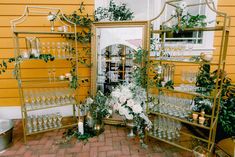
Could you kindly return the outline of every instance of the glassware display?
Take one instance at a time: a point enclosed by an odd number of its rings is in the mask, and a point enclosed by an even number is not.
[[[161,65],[160,65],[156,68],[157,72],[160,76],[159,77],[161,78],[162,82],[161,81],[163,87],[167,82],[172,81],[174,81],[175,65],[173,64],[163,64]]]
[[[72,104],[76,103],[75,97],[73,93],[74,93],[73,89],[67,88],[57,88],[53,89],[47,88],[38,88],[40,89],[32,90],[24,90],[25,100],[25,106],[26,110],[32,110],[37,109],[50,107],[54,106],[58,106],[66,104]]]
[[[158,96],[159,104],[155,105],[155,107],[153,109],[154,112],[157,112],[166,114],[177,117],[181,118],[185,118],[191,115],[191,109],[193,104],[193,100],[191,99],[183,98],[172,95],[173,96],[162,95],[160,95]]]
[[[61,113],[59,112],[57,112],[47,111],[46,114],[31,115],[27,117],[26,121],[27,129],[27,130],[29,134],[35,132],[41,131],[49,129],[61,127],[62,125],[62,118],[63,118]]]
[[[168,42],[167,44],[165,43],[160,42],[158,43],[157,44],[157,55],[156,53],[157,59],[161,60],[178,61],[193,61],[191,57],[190,59],[189,56],[193,56],[192,53],[194,44],[193,43],[185,42]],[[164,46],[161,45],[165,44],[164,45]]]
[[[157,116],[154,118],[152,130],[151,129],[150,134],[156,137],[157,137],[171,141],[171,140],[175,140],[179,139],[180,135],[180,131],[182,126],[181,123],[175,120],[171,120],[173,119]]]
[[[35,57],[39,57],[40,53],[40,42],[39,38],[35,37],[26,37],[25,39],[26,43],[26,47],[28,52]]]
[[[197,78],[198,73],[193,71],[184,71],[184,69],[181,73],[181,77],[182,83],[179,87],[176,87],[177,90],[188,92],[195,92],[199,90],[199,87],[196,87],[195,85]]]
[[[41,46],[41,50],[43,54],[52,54],[55,58],[59,58],[63,59],[70,58],[72,57],[72,53],[71,51],[73,48],[72,43],[68,42],[42,42]]]

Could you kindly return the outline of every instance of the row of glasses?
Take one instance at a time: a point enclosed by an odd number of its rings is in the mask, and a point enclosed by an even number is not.
[[[173,64],[161,64],[163,65],[159,65],[156,70],[157,70],[158,75],[159,74],[162,81],[162,84],[164,87],[165,83],[166,83],[170,81],[174,82],[174,81],[175,65]]]
[[[191,92],[196,92],[197,88],[195,85],[195,84],[197,80],[198,73],[194,71],[187,71],[183,70],[181,73],[181,77],[182,83],[180,86],[180,90],[182,91]]]
[[[37,109],[55,106],[58,106],[66,104],[72,104],[76,103],[76,102],[73,89],[67,88],[39,88],[39,89],[32,90],[34,89],[28,90],[24,90],[25,106],[27,111],[28,110]]]
[[[162,60],[174,60],[185,61],[188,59],[182,56],[191,56],[192,54],[194,44],[189,42],[168,42],[167,44],[165,43],[159,42],[157,48],[158,53],[157,56],[160,56]],[[190,54],[185,54],[185,52],[187,52]]]
[[[56,69],[55,68],[51,68],[49,69],[48,70],[48,76],[49,82],[56,81]]]
[[[177,117],[184,118],[188,117],[191,113],[191,109],[193,104],[193,100],[191,99],[183,98],[172,95],[170,96],[161,94],[161,95],[158,96],[159,102],[159,104],[155,105],[155,107],[153,109],[154,112],[158,112],[161,113],[166,114]]]
[[[180,136],[180,131],[182,126],[181,123],[175,120],[168,118],[159,116],[155,116],[157,117],[154,117],[153,126],[151,131],[150,132],[153,136],[158,137],[164,139],[166,139],[170,141],[173,140],[177,140]]]
[[[59,112],[56,112],[48,114],[32,115],[28,116],[26,120],[26,124],[28,132],[29,133],[36,132],[49,129],[61,127],[62,125],[62,114]]]
[[[42,42],[41,47],[42,53],[45,54],[51,54],[56,58],[71,58],[73,57],[72,53],[73,47],[71,42]]]

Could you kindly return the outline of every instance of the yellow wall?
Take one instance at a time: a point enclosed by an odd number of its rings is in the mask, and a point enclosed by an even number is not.
[[[218,6],[218,10],[224,12],[226,12],[230,17],[231,15],[231,25],[229,41],[228,48],[226,66],[226,71],[228,74],[228,76],[232,78],[233,82],[235,82],[235,1],[233,0],[217,0],[219,1]],[[216,51],[215,55],[218,56],[218,48],[220,45],[219,40],[220,42],[219,38],[221,38],[221,35],[218,33],[216,33],[215,36],[215,41],[214,46],[215,44]]]
[[[0,3],[0,60],[5,59],[5,60],[10,57],[14,57],[14,52],[10,21],[19,17],[23,14],[26,5],[45,6],[53,7],[58,8],[62,8],[63,12],[68,14],[79,8],[81,0],[44,0],[1,0]],[[2,75],[0,75],[0,106],[20,106],[19,98],[17,81],[12,77],[13,64],[8,64],[8,70]],[[28,78],[35,77],[48,77],[47,67],[55,67],[57,76],[66,72],[70,72],[69,63],[70,62],[59,60],[52,63],[45,63],[41,61],[28,61],[23,63],[22,68],[22,77]],[[40,16],[35,16],[29,21],[27,21],[19,28],[33,31],[40,30],[50,30],[49,23],[44,17]],[[90,81],[90,70],[86,66],[79,64],[79,76],[82,78],[88,78]],[[85,0],[85,12],[92,16],[94,9],[94,0]],[[90,83],[81,83],[80,81],[81,87],[79,91],[82,98],[86,96],[90,89]],[[43,37],[42,40],[45,41],[59,41],[61,38],[53,38]],[[25,48],[24,38],[20,38],[20,42],[21,43],[20,48]],[[82,54],[83,58],[89,59],[89,56],[83,55]],[[82,45],[80,45],[80,50],[82,49]]]
[[[44,6],[57,7],[62,9],[66,13],[70,13],[78,8],[79,8],[79,1],[73,0],[63,0],[59,1],[51,0],[20,0],[22,1],[14,0],[1,0],[0,5],[0,60],[9,58],[14,56],[14,52],[12,36],[10,26],[10,20],[17,18],[22,14],[26,5],[33,5]],[[13,65],[10,63],[7,72],[0,76],[0,106],[19,106],[18,90],[17,81],[12,77],[12,73]],[[218,9],[222,11],[227,12],[232,18],[232,25],[230,35],[228,52],[226,70],[229,74],[234,83],[235,80],[235,40],[235,0],[219,0],[219,4]],[[46,66],[52,66],[51,62],[45,65],[43,62],[38,61],[36,62],[28,62],[24,63],[23,70],[22,70],[24,77],[43,76],[47,76]],[[43,30],[49,29],[49,23],[45,21],[41,22],[42,18],[38,17],[34,17],[33,21],[28,21],[21,27],[30,30],[45,29]],[[57,75],[61,74],[69,70],[68,65],[65,61],[56,61],[55,64]],[[90,73],[89,69],[83,65],[79,65],[79,76],[83,78],[90,78]],[[90,89],[90,84],[88,83],[82,84],[80,81],[81,87],[79,90],[81,97],[84,98],[88,93]],[[86,11],[90,16],[93,12],[94,6],[94,0],[84,0],[85,4]],[[215,35],[215,46],[216,50],[214,54],[216,59],[218,56],[219,40],[221,36],[218,32]],[[179,83],[180,77],[180,73],[177,73],[176,80],[179,80],[175,83]],[[189,70],[193,67],[182,65],[184,69],[188,68]],[[56,41],[59,39],[45,39],[46,40]],[[85,58],[89,59],[89,56],[81,55]]]

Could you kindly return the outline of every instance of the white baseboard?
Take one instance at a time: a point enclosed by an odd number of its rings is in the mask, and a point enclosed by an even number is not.
[[[14,107],[0,107],[0,118],[3,119],[20,119],[22,118],[21,113],[21,107],[17,106],[12,106]],[[49,114],[52,113],[61,112],[63,116],[71,116],[72,114],[72,104],[71,106],[67,106],[52,108],[43,110],[39,110],[27,113],[30,115],[34,114],[39,115]]]

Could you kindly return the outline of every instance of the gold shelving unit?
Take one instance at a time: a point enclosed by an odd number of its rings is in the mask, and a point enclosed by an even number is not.
[[[18,82],[18,86],[21,106],[22,117],[24,140],[25,144],[27,141],[27,136],[54,130],[64,128],[72,127],[77,125],[78,121],[76,114],[76,109],[78,105],[79,100],[78,99],[78,95],[75,90],[73,90],[74,102],[66,103],[67,102],[54,105],[42,106],[38,107],[26,108],[26,103],[25,99],[24,90],[38,87],[42,88],[65,87],[70,88],[69,85],[70,81],[66,80],[62,81],[57,78],[52,81],[48,79],[48,76],[39,77],[27,78],[22,77],[22,72],[21,74],[22,67],[21,62],[16,59],[20,56],[20,49],[26,45],[20,45],[19,39],[28,36],[32,36],[40,38],[44,36],[48,37],[52,37],[61,38],[66,35],[72,35],[76,38],[72,42],[75,53],[74,52],[73,57],[68,57],[75,61],[76,65],[75,69],[76,77],[78,70],[78,55],[77,46],[78,48],[77,39],[77,25],[66,18],[60,8],[56,8],[33,6],[26,6],[26,7],[22,16],[18,18],[11,21],[11,26],[12,30],[15,49],[15,64],[19,65],[17,68],[18,72],[16,78]],[[36,131],[29,132],[27,126],[26,127],[28,114],[34,112],[41,110],[42,112],[47,109],[53,110],[55,108],[62,107],[65,106],[72,106],[72,111],[73,117],[63,117],[61,121],[61,125],[56,126],[41,130],[39,129]],[[31,18],[38,16],[42,17],[46,20],[48,15],[52,13],[56,15],[55,21],[67,27],[68,31],[64,32],[60,32],[53,30],[48,27],[48,31],[45,31],[46,26],[43,30],[33,31],[27,30],[29,31],[22,30],[20,25]],[[32,59],[22,59],[22,62],[26,61],[34,62],[40,59]],[[66,60],[66,58],[57,58],[60,60]],[[60,18],[60,15],[64,20],[63,22]],[[58,59],[54,56],[56,61]],[[47,22],[50,23],[50,21]]]
[[[213,65],[217,71],[216,86],[213,92],[209,95],[204,95],[199,93],[193,92],[186,92],[178,90],[173,89],[169,89],[162,87],[154,87],[158,90],[151,93],[157,95],[161,92],[179,93],[189,95],[192,97],[197,97],[210,99],[213,103],[211,115],[204,115],[210,121],[208,125],[204,125],[200,124],[190,121],[186,118],[181,118],[164,113],[149,110],[149,107],[147,107],[147,111],[150,117],[155,117],[155,116],[168,118],[174,120],[191,127],[195,130],[199,130],[199,134],[203,134],[205,137],[200,137],[196,135],[189,129],[185,132],[181,130],[179,134],[184,135],[177,141],[169,140],[155,136],[149,132],[147,132],[148,136],[169,144],[180,148],[192,152],[194,148],[189,146],[192,141],[197,140],[204,143],[207,151],[212,152],[215,144],[215,140],[217,124],[220,105],[220,100],[222,89],[222,83],[219,83],[220,79],[223,80],[224,76],[225,75],[221,75],[220,70],[224,71],[225,67],[227,50],[229,33],[230,25],[230,17],[225,13],[220,12],[216,10],[214,2],[209,0],[205,0],[205,2],[196,4],[190,4],[185,7],[188,8],[195,6],[205,5],[212,11],[220,18],[220,23],[213,27],[193,28],[186,28],[181,32],[210,31],[216,31],[222,34],[220,47],[219,50],[219,56],[218,61],[214,62],[204,62],[188,60],[168,60],[161,56],[154,57],[150,56],[151,49],[150,48],[150,39],[153,34],[158,35],[161,39],[161,47],[164,51],[165,43],[165,39],[166,33],[171,32],[171,29],[166,29],[162,27],[158,30],[154,30],[152,27],[153,22],[159,20],[163,14],[165,9],[167,5],[172,6],[176,8],[176,3],[183,1],[184,0],[170,0],[165,2],[163,8],[158,16],[149,21],[148,25],[148,46],[149,54],[148,61],[149,67],[155,67],[156,65],[160,65],[164,63],[176,63],[176,65],[199,65],[206,64]],[[152,87],[149,81],[147,91],[148,96]],[[172,20],[172,17],[164,22],[165,24],[171,20]],[[188,138],[186,137],[190,137],[186,144],[183,141]],[[150,75],[150,69],[148,69],[148,75]]]

